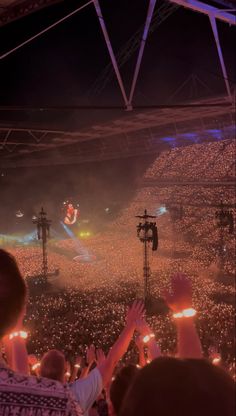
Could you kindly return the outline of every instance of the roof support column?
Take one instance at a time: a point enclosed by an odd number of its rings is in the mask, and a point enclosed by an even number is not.
[[[149,3],[148,11],[147,15],[144,29],[142,37],[141,43],[137,60],[133,79],[129,98],[129,105],[132,106],[132,101],[138,76],[141,64],[145,46],[152,18],[156,2],[156,0],[150,0]]]
[[[117,79],[118,83],[120,87],[121,91],[127,110],[131,110],[132,109],[129,104],[127,96],[125,90],[123,82],[121,76],[113,49],[110,40],[106,27],[104,19],[101,10],[99,2],[99,0],[94,0],[94,4],[96,11],[101,27],[105,40],[108,50]]]
[[[232,97],[230,87],[227,73],[225,65],[221,47],[218,33],[216,21],[215,17],[213,15],[209,15],[209,17],[211,25],[215,40],[219,58],[223,75],[227,92],[227,93],[229,97],[230,101],[232,101]]]

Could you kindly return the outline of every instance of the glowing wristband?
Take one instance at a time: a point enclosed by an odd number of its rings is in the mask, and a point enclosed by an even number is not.
[[[195,316],[197,312],[196,311],[196,310],[192,308],[189,308],[185,309],[182,311],[183,315],[183,317],[185,317],[186,318]]]
[[[174,313],[173,316],[173,318],[178,319],[183,317],[183,313],[181,312],[177,312],[179,313]]]
[[[80,364],[75,364],[74,367],[78,369],[81,368]]]
[[[32,371],[34,371],[41,366],[40,362],[35,363],[32,367]]]
[[[175,313],[173,314],[173,318],[177,319],[182,318],[187,318],[195,316],[197,312],[196,311],[196,310],[192,308],[188,308],[181,311],[182,312]]]
[[[9,340],[11,340],[15,337],[19,337],[23,339],[27,339],[28,335],[26,331],[18,331],[11,333],[9,336]]]
[[[144,343],[148,343],[152,338],[155,338],[155,335],[152,333],[143,337],[143,341]]]
[[[221,357],[215,357],[216,358],[213,358],[212,362],[215,366],[216,365],[221,361]]]

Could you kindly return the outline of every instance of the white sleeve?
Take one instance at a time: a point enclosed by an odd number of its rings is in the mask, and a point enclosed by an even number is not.
[[[101,374],[97,368],[95,368],[89,373],[87,377],[83,379],[79,379],[70,384],[70,388],[74,394],[76,399],[83,410],[85,412],[90,409],[100,393],[101,393],[103,386]]]

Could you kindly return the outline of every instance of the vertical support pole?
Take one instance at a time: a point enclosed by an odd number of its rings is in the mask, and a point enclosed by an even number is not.
[[[215,40],[219,58],[224,79],[227,92],[229,98],[232,103],[232,96],[228,79],[228,77],[225,65],[221,47],[219,38],[217,26],[215,18],[212,14],[209,14],[210,23],[212,28],[213,33]]]
[[[47,253],[46,240],[47,239],[43,238],[42,243],[43,259],[43,276],[45,283],[47,280],[48,269],[47,262]]]
[[[150,26],[155,6],[156,2],[156,0],[150,0],[149,2],[149,6],[147,16],[143,33],[141,43],[137,60],[133,79],[129,98],[129,103],[131,107],[132,105],[132,101],[138,76],[141,64],[145,46]]]
[[[123,83],[121,76],[113,49],[110,40],[105,23],[101,10],[99,2],[99,0],[93,0],[94,2],[95,9],[99,20],[104,37],[112,63],[121,91],[127,110],[131,110],[128,100]]]
[[[144,264],[143,268],[144,274],[144,302],[146,307],[148,306],[148,302],[150,295],[149,284],[150,270],[149,266],[148,249],[148,244],[147,237],[148,239],[147,229],[146,224],[147,226],[147,220],[145,220],[145,226],[144,245]]]

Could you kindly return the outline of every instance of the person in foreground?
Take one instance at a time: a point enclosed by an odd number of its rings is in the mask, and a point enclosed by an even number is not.
[[[165,291],[165,299],[172,312],[177,331],[177,358],[169,357],[159,357],[138,371],[127,393],[123,399],[121,408],[118,414],[120,416],[152,416],[156,415],[161,416],[235,416],[235,385],[233,379],[222,369],[202,358],[202,350],[200,340],[197,333],[193,319],[196,313],[192,305],[192,290],[190,281],[184,274],[176,274],[171,281],[171,291]]]
[[[25,314],[27,293],[25,282],[19,271],[16,261],[9,253],[0,249],[0,341],[3,340],[8,352],[8,359],[11,369],[7,368],[4,362],[0,362],[0,415],[10,414],[25,415],[29,414],[33,416],[43,414],[52,415],[82,415],[87,416],[88,411],[105,386],[109,383],[115,366],[127,350],[136,327],[136,322],[143,318],[144,310],[143,302],[135,301],[128,311],[126,319],[126,324],[118,339],[105,357],[102,351],[97,350],[97,366],[85,378],[76,380],[70,384],[65,383],[66,362],[62,352],[55,350],[51,350],[44,356],[41,364],[40,373],[48,378],[29,377],[28,358],[25,342],[27,334],[23,329],[23,319]]]
[[[14,363],[14,348],[18,349],[14,367],[21,367],[21,373],[16,372],[8,368],[4,362],[0,359],[0,415],[35,416],[78,416],[83,414],[79,406],[73,398],[67,386],[57,381],[27,375],[27,371],[25,367],[27,362],[27,354],[25,354],[25,346],[24,333],[22,326],[25,309],[27,293],[25,282],[21,275],[15,260],[11,255],[0,248],[0,342],[4,337],[8,337],[8,344],[15,344],[9,347],[13,355],[12,360]]]
[[[124,400],[122,406],[119,416],[152,416],[156,415],[161,416],[235,416],[235,388],[234,383],[230,376],[223,370],[204,359],[182,359],[167,357],[161,357],[156,359],[139,371]]]

